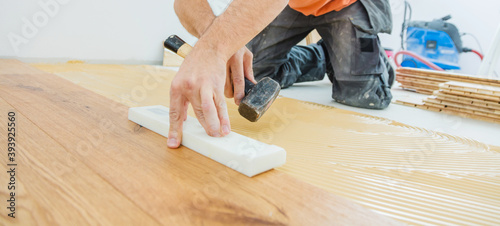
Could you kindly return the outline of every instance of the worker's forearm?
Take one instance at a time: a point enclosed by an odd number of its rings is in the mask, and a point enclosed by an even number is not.
[[[198,38],[203,34],[212,23],[215,17],[210,6],[206,0],[175,0],[174,4],[174,8],[177,15],[181,23],[189,33]]]
[[[214,19],[212,23],[208,28],[201,36],[194,49],[203,50],[210,50],[214,53],[221,56],[227,61],[234,53],[248,42],[268,25],[283,9],[287,4],[289,0],[255,0],[251,1],[245,0],[234,0],[229,6],[224,13]]]

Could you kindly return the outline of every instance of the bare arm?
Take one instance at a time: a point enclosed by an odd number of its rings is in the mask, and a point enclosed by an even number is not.
[[[224,94],[224,87],[227,62],[233,55],[271,22],[282,10],[287,4],[288,0],[234,0],[224,13],[215,19],[202,34],[191,52],[185,59],[172,83],[170,93],[170,125],[168,147],[175,148],[179,146],[182,138],[182,125],[186,115],[188,103],[192,104],[195,114],[207,133],[212,136],[223,136],[229,134],[230,126]],[[199,32],[196,24],[190,28]]]
[[[181,23],[187,31],[195,37],[200,38],[201,36],[212,23],[215,18],[216,18],[212,11],[209,4],[208,4],[207,0],[175,0],[174,4],[174,8],[177,15]]]
[[[256,35],[261,31],[281,12],[288,2],[287,0],[255,0],[251,1],[239,0],[234,0],[225,12],[214,20],[212,24],[200,38],[199,42],[197,44],[205,48],[217,50],[227,59]]]

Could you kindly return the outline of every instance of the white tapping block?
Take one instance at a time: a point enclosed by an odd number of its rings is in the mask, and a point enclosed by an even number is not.
[[[245,136],[232,132],[224,137],[212,137],[207,134],[196,118],[188,116],[187,120],[183,123],[183,135],[181,144],[203,155],[235,170],[247,176],[251,177],[279,166],[283,165],[286,161],[286,152],[283,148],[273,145],[266,144]],[[157,133],[168,138],[169,126],[169,108],[159,105],[129,108],[128,119]]]

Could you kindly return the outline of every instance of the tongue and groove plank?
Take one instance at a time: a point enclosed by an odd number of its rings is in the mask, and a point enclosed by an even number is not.
[[[127,120],[127,107],[105,98],[58,77],[35,69],[18,61],[10,60],[0,60],[0,96],[19,112],[66,150],[67,168],[76,161],[87,167],[125,196],[124,202],[132,202],[159,222],[177,224],[222,224],[239,223],[262,224],[348,224],[383,225],[400,224],[394,220],[371,211],[349,200],[334,195],[275,170],[249,178],[184,147],[177,150],[166,149],[166,142],[164,138]],[[52,154],[51,147],[39,146],[37,151],[47,154]],[[91,188],[93,193],[101,193],[106,197],[106,190],[97,186]],[[107,220],[114,222],[114,217],[107,215]],[[102,183],[98,179],[93,183]],[[57,206],[45,206],[50,209]],[[56,209],[63,212],[67,209]]]
[[[75,222],[91,225],[130,224],[139,225],[137,224],[160,225],[157,221],[146,212],[141,209],[110,184],[80,161],[76,159],[70,159],[68,151],[34,124],[27,118],[0,97],[0,131],[7,131],[7,114],[11,111],[15,112],[16,134],[17,145],[16,150],[16,191],[16,214],[14,219],[2,213],[0,217],[0,225],[14,224],[27,225],[51,225],[55,224],[70,225]],[[0,139],[0,151],[2,158],[0,158],[0,171],[7,172],[7,139]],[[7,188],[3,186],[0,195],[0,200],[8,200],[10,191],[4,192]]]

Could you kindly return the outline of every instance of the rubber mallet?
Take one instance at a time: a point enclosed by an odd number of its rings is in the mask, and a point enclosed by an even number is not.
[[[256,122],[266,111],[277,97],[281,88],[278,82],[270,78],[266,77],[254,84],[245,78],[245,95],[240,104],[238,110],[241,116],[252,122]],[[186,57],[193,48],[176,35],[172,35],[166,39],[163,46],[182,57]]]

